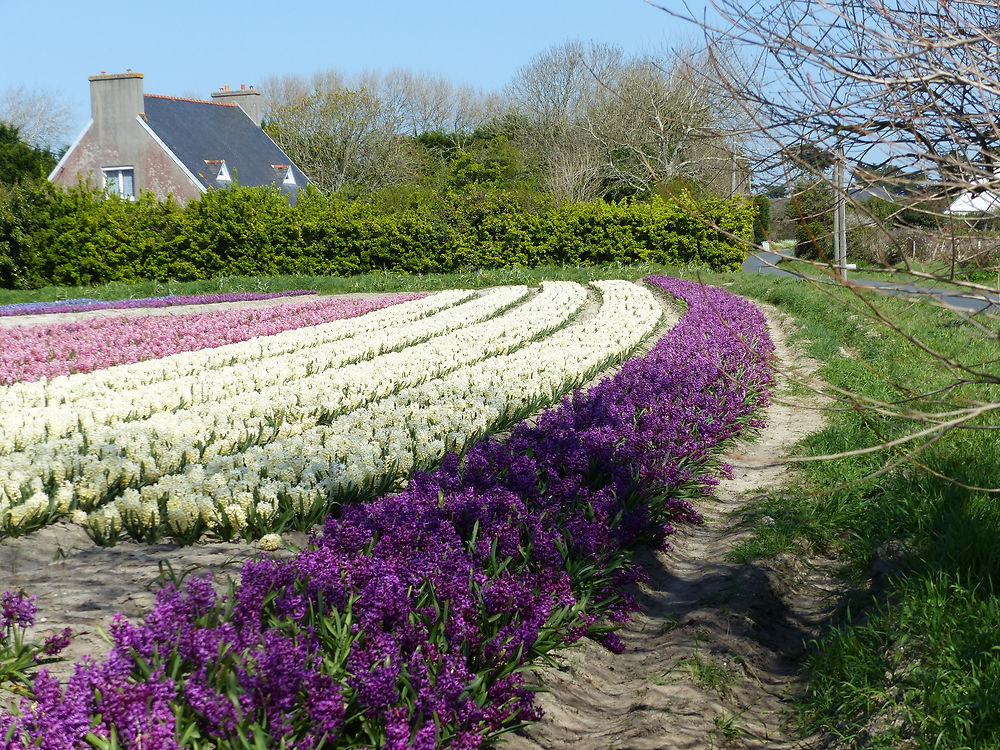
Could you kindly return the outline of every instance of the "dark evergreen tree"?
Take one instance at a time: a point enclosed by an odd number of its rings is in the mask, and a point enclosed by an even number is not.
[[[44,177],[49,174],[56,164],[56,157],[48,150],[35,148],[23,140],[18,127],[0,121],[0,184],[13,185],[23,181]]]

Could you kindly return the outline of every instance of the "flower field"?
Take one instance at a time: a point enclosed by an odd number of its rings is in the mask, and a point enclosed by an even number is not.
[[[522,673],[543,654],[589,635],[618,650],[613,624],[626,618],[632,604],[623,587],[643,578],[631,555],[640,544],[664,544],[676,523],[699,521],[694,502],[726,472],[718,451],[744,430],[761,426],[752,416],[767,400],[771,347],[760,311],[724,291],[661,276],[644,285],[611,281],[585,286],[547,281],[538,291],[509,286],[484,293],[445,292],[393,304],[357,316],[68,376],[14,383],[0,390],[0,411],[13,417],[0,426],[0,534],[21,534],[70,515],[99,543],[257,539],[271,547],[283,531],[324,525],[307,549],[285,560],[252,559],[223,596],[206,577],[163,589],[143,623],[115,620],[107,659],[81,662],[65,687],[40,671],[16,713],[0,714],[0,748],[223,748],[478,747],[536,714]],[[632,354],[662,323],[664,295],[687,307],[679,323],[645,355],[627,361],[615,375],[565,397],[600,371]],[[519,421],[560,399],[532,422]],[[514,427],[503,440],[488,435]]]
[[[0,329],[0,384],[11,384],[85,372],[228,344],[354,316],[422,295],[391,295],[377,300],[321,300],[265,307],[166,317],[153,316],[98,318],[46,326],[34,326]]]

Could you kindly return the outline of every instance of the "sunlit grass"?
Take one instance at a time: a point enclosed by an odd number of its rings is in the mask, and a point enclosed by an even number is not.
[[[1000,599],[996,594],[1000,573],[1000,500],[997,495],[969,491],[907,463],[881,476],[866,479],[903,454],[894,450],[873,454],[803,464],[787,483],[747,509],[746,522],[756,530],[753,537],[729,552],[733,561],[808,551],[838,555],[856,591],[851,606],[811,648],[807,664],[809,689],[798,705],[803,729],[836,737],[839,748],[1000,748],[1000,713],[995,706],[1000,689]],[[954,377],[948,368],[868,316],[864,306],[839,289],[834,298],[805,283],[792,280],[763,280],[750,276],[733,280],[730,289],[774,303],[800,321],[798,338],[823,365],[818,374],[829,384],[887,402],[946,384]],[[996,318],[981,321],[995,332],[992,338],[944,311],[906,300],[877,298],[877,309],[933,349],[997,375]],[[1000,442],[995,431],[957,430],[919,455],[920,461],[941,474],[972,486],[996,487],[1000,482]],[[800,444],[799,455],[825,455],[881,443],[915,429],[919,423],[850,408],[829,413],[827,426]],[[973,400],[996,401],[1000,396],[996,385],[963,386],[907,405],[933,412]],[[978,420],[981,426],[996,425],[996,416]],[[766,514],[774,523],[759,523]]]

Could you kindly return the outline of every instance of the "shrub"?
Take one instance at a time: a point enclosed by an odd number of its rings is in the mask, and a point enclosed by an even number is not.
[[[809,185],[797,184],[789,208],[789,214],[795,222],[796,253],[798,257],[814,260],[831,261],[833,257],[833,241],[832,236],[834,201],[833,192],[826,183]]]
[[[548,198],[476,184],[429,199],[424,194],[361,202],[306,189],[293,207],[279,190],[263,186],[211,191],[182,209],[171,201],[160,202],[147,193],[134,202],[113,198],[84,186],[61,192],[46,182],[13,187],[0,197],[0,285],[24,289],[47,284],[85,285],[117,281],[210,279],[222,276],[265,276],[294,273],[345,276],[375,271],[419,274],[469,269],[548,265],[592,265],[612,262],[702,265],[717,270],[738,268],[744,257],[741,245],[751,237],[757,209],[745,199],[695,201],[688,193],[666,200],[555,204]]]
[[[754,198],[754,205],[756,209],[756,215],[753,230],[753,244],[758,247],[767,240],[770,229],[770,199],[765,195],[759,195]]]

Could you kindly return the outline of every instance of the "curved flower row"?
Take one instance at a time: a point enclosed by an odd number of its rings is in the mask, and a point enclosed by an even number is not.
[[[335,354],[343,346],[362,341],[359,357],[371,349],[371,340],[388,343],[394,329],[403,332],[400,346],[413,340],[404,332],[415,322],[472,299],[477,295],[461,292],[446,292],[392,304],[381,304],[365,314],[318,324],[307,323],[309,316],[302,318],[303,326],[227,344],[53,380],[16,384],[0,391],[0,407],[12,415],[0,427],[0,454],[9,453],[44,439],[71,434],[87,424],[109,424],[126,419],[142,419],[165,409],[175,409],[217,397],[211,387],[231,387],[243,377],[294,379],[347,361]],[[495,311],[496,300],[484,301],[485,309]],[[211,322],[213,326],[230,323],[225,319]],[[340,311],[359,308],[341,306]],[[301,370],[291,367],[293,360]]]
[[[283,418],[282,404],[297,404],[313,390],[315,383],[339,367],[413,344],[496,315],[527,295],[527,287],[510,287],[440,310],[424,301],[358,319],[354,328],[322,326],[281,335],[282,341],[251,341],[229,348],[222,358],[217,349],[183,357],[192,374],[135,386],[134,368],[116,368],[100,374],[103,392],[42,409],[20,409],[12,415],[11,425],[0,433],[26,446],[0,458],[0,465],[12,476],[34,464],[34,476],[50,477],[55,481],[84,472],[89,461],[116,456],[144,456],[151,451],[170,449],[173,442],[207,439],[189,427],[204,425],[205,430],[216,431],[263,413],[252,428]],[[279,400],[259,403],[245,399],[248,392]],[[174,358],[157,363],[162,370],[179,370]],[[134,446],[145,438],[151,442],[144,451]],[[416,317],[430,310],[430,316]],[[290,350],[290,338],[296,347]]]
[[[29,315],[76,312],[84,312],[107,309],[159,308],[174,306],[194,305],[244,301],[262,301],[276,298],[317,294],[314,290],[294,290],[293,291],[262,293],[249,292],[208,294],[180,296],[172,295],[167,296],[118,300],[103,300],[83,298],[53,302],[39,302],[17,303],[0,306],[0,316]]]
[[[386,295],[376,299],[337,299],[301,301],[271,306],[167,316],[103,317],[43,326],[23,326],[0,329],[0,386],[81,373],[239,342],[256,337],[352,317],[424,295]],[[22,389],[16,393],[32,394],[45,389]]]
[[[530,660],[590,633],[615,651],[620,645],[599,618],[625,619],[630,602],[620,587],[641,577],[630,556],[637,544],[663,543],[677,521],[698,521],[688,501],[713,485],[717,451],[746,427],[759,426],[752,413],[766,402],[771,346],[758,310],[724,291],[661,277],[650,281],[689,303],[684,319],[645,357],[627,362],[617,375],[545,412],[535,425],[521,424],[505,442],[485,441],[470,449],[461,463],[452,455],[438,471],[414,477],[405,491],[369,504],[347,506],[305,552],[285,561],[257,560],[244,564],[240,583],[221,600],[207,579],[191,579],[184,594],[169,586],[141,625],[118,619],[112,628],[113,649],[105,662],[82,662],[63,692],[52,678],[40,675],[17,715],[0,715],[0,748],[37,745],[50,750],[81,750],[115,737],[119,747],[170,750],[186,747],[387,748],[477,748],[503,730],[538,714],[521,676]]]
[[[460,367],[450,367],[440,376],[406,388],[328,421],[283,434],[280,430],[274,440],[229,455],[192,460],[181,473],[171,474],[100,508],[87,519],[88,527],[99,542],[114,541],[123,525],[134,538],[149,539],[165,533],[180,541],[194,541],[207,530],[224,538],[240,535],[255,537],[279,530],[291,521],[304,529],[323,516],[333,499],[368,495],[417,469],[437,463],[447,450],[460,450],[468,443],[552,401],[612,361],[619,361],[654,331],[663,312],[660,303],[647,291],[629,282],[595,282],[605,298],[597,315],[585,322],[569,326],[524,347],[523,343],[542,331],[536,326],[486,359],[480,355]],[[446,366],[455,349],[424,346],[412,354]],[[503,320],[492,332],[500,337]]]
[[[381,357],[368,367],[337,368],[355,361],[363,363],[379,353],[438,336],[495,316],[527,295],[527,287],[504,288],[401,327],[325,344],[255,362],[254,369],[230,365],[201,373],[197,393],[173,392],[174,381],[128,392],[110,391],[98,411],[92,402],[76,402],[58,411],[72,430],[66,437],[44,440],[0,458],[0,526],[14,532],[77,507],[90,508],[116,490],[146,484],[181,468],[191,460],[229,453],[307,428],[338,405],[338,395],[352,393],[355,401],[364,403],[388,385],[379,381]],[[554,285],[553,290],[511,323],[528,338],[549,327],[563,323],[582,303],[586,292],[577,284]],[[505,341],[501,326],[476,333]],[[429,373],[410,368],[410,379],[426,379]],[[122,422],[124,414],[150,416]],[[110,400],[121,403],[118,409],[107,408]],[[454,357],[468,356],[451,347]]]
[[[35,310],[44,310],[47,312],[59,311],[63,307],[74,305],[79,305],[103,301],[92,298],[72,298],[63,300],[45,302],[41,301],[14,303],[7,304],[0,306],[0,315],[35,314]],[[51,310],[46,310],[46,308],[54,308]]]

